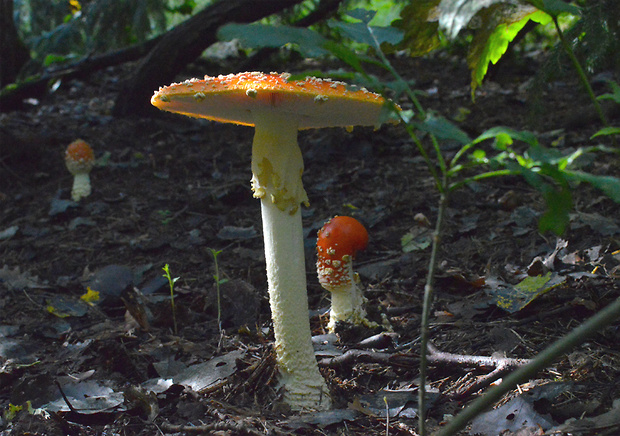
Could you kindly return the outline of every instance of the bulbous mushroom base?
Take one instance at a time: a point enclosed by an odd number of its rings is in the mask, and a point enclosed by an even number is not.
[[[285,403],[291,407],[291,410],[305,412],[330,410],[332,403],[331,398],[324,380],[321,378],[319,385],[311,384],[311,380],[301,380],[297,377],[292,377],[288,374],[281,374],[280,382],[284,388],[283,399]]]

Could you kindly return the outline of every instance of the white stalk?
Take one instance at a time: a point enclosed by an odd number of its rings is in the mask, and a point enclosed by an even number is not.
[[[327,326],[329,332],[334,333],[335,329],[336,323],[341,321],[350,323],[354,325],[367,324],[366,313],[363,307],[365,300],[362,291],[358,286],[359,278],[353,271],[352,262],[350,261],[345,265],[349,286],[331,287],[325,287],[331,292],[331,302],[330,319]]]
[[[74,175],[73,185],[71,194],[74,201],[79,202],[83,198],[89,196],[91,193],[91,187],[89,175],[88,173],[79,173]]]
[[[280,380],[284,389],[284,400],[294,410],[326,410],[332,405],[325,381],[319,372],[311,340],[306,283],[306,278],[300,203],[307,203],[307,197],[302,185],[303,160],[297,141],[297,124],[281,114],[265,111],[255,115],[255,133],[252,152],[252,186],[255,197],[261,198],[261,207],[270,304],[274,329],[276,355],[280,373]]]

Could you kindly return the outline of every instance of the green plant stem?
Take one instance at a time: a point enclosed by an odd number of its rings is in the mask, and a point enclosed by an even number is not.
[[[413,104],[417,111],[419,116],[422,120],[426,118],[426,112],[409,85],[395,69],[391,64],[381,48],[381,45],[375,35],[372,27],[368,26],[368,31],[373,38],[374,48],[378,57],[383,64],[384,68],[394,76],[401,87],[406,90],[407,95]]]
[[[426,383],[427,361],[427,349],[430,335],[429,326],[430,311],[432,303],[435,272],[438,262],[438,254],[445,210],[448,202],[446,187],[447,185],[447,180],[444,174],[443,183],[443,188],[440,193],[438,212],[434,233],[431,253],[424,291],[422,316],[421,321],[420,352],[419,377],[420,381],[418,395],[418,417],[419,419],[418,432],[420,436],[426,436],[425,420],[426,408]]]
[[[558,22],[557,16],[553,16],[552,18],[561,43],[565,51],[569,57],[577,73],[580,80],[593,104],[598,115],[605,127],[609,127],[608,121],[595,95],[587,77],[570,44],[566,40]]]
[[[420,154],[423,158],[434,180],[440,193],[442,189],[441,180],[430,158],[423,145],[417,136],[414,127],[405,120],[403,120],[405,128],[410,137],[414,142]]]
[[[596,333],[620,317],[620,298],[617,299],[567,335],[559,339],[537,355],[533,361],[508,375],[501,384],[490,389],[486,394],[474,401],[470,405],[449,421],[447,425],[437,432],[434,436],[449,436],[464,428],[471,419],[482,413],[502,398],[502,396],[518,385],[525,382],[536,375],[540,371],[547,367],[555,360],[583,342]]]
[[[167,279],[169,283],[171,302],[171,308],[173,319],[173,330],[175,335],[177,335],[178,331],[176,315],[176,309],[174,297],[174,284],[178,278],[173,278],[170,274],[169,266],[170,265],[166,264],[162,269],[165,273],[163,276]]]
[[[215,267],[215,271],[214,278],[216,285],[217,311],[217,322],[218,328],[221,332],[221,297],[220,286],[221,282],[219,274],[219,267],[217,257],[221,251],[213,250],[215,249],[210,249],[212,255],[214,260]]]

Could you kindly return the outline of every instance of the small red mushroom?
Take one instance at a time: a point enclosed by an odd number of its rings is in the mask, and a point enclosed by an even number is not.
[[[368,232],[362,224],[354,218],[346,216],[336,216],[327,222],[318,232],[317,247],[317,274],[321,286],[332,294],[332,303],[328,331],[333,332],[337,322],[342,321],[349,322],[353,324],[368,324],[363,307],[365,299],[360,288],[358,287],[359,279],[352,266],[352,261],[358,251],[366,248],[368,241]]]
[[[84,140],[77,139],[67,147],[65,155],[65,161],[68,171],[74,176],[74,180],[71,194],[74,201],[79,201],[83,198],[89,196],[91,192],[91,187],[89,174],[95,162],[94,153],[91,147]]]

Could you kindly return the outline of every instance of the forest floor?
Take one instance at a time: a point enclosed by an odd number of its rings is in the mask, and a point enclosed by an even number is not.
[[[355,259],[371,319],[390,321],[386,332],[343,329],[338,342],[319,337],[317,355],[336,408],[330,414],[290,415],[279,401],[273,355],[259,204],[249,189],[252,128],[212,123],[164,114],[148,119],[118,119],[109,115],[121,80],[130,71],[128,66],[101,71],[84,80],[63,81],[54,92],[19,111],[0,114],[0,126],[17,137],[16,143],[4,148],[0,169],[0,386],[0,435],[134,435],[209,434],[406,435],[415,434],[420,321],[423,291],[430,253],[430,229],[424,222],[435,223],[439,196],[425,163],[402,127],[306,130],[298,134],[306,165],[303,179],[311,204],[303,210],[311,323],[314,335],[325,335],[330,296],[318,285],[314,268],[316,231],[333,215],[352,215],[364,223],[370,233],[370,246]],[[440,262],[430,328],[432,344],[443,352],[465,355],[531,358],[619,296],[620,207],[588,186],[576,187],[570,230],[561,238],[537,232],[537,219],[545,209],[542,197],[521,179],[512,177],[468,185],[450,199],[439,255]],[[527,90],[538,65],[535,60],[500,67],[471,102],[468,70],[461,60],[446,55],[428,59],[397,59],[396,67],[422,91],[421,104],[457,122],[472,137],[498,124],[537,132],[542,143],[567,151],[586,144],[600,125],[577,82],[571,76],[548,85],[536,106]],[[619,434],[620,323],[616,322],[505,397],[496,415],[485,415],[475,422],[471,433],[540,434],[575,418],[570,434]],[[432,401],[427,419],[431,431],[485,390],[479,383],[493,366],[432,361],[428,376]],[[72,178],[63,164],[64,147],[79,137],[91,144],[99,161],[91,174],[93,193],[78,204],[70,201]],[[513,314],[494,305],[497,297],[527,276],[550,274],[556,286]],[[619,175],[620,162],[600,155],[585,168],[596,174]],[[214,258],[210,249],[218,250],[222,329],[218,329]],[[167,263],[174,278],[176,318],[172,316],[169,287],[161,269]],[[90,289],[100,292],[100,301],[90,305],[81,298]],[[300,62],[289,68],[291,72],[318,67]],[[206,73],[196,64],[182,79]],[[598,94],[608,91],[601,80],[594,83]],[[27,404],[48,414],[28,413]],[[444,151],[450,157],[457,149],[447,144]],[[338,360],[348,349],[361,351]],[[407,234],[414,242],[402,247]]]

